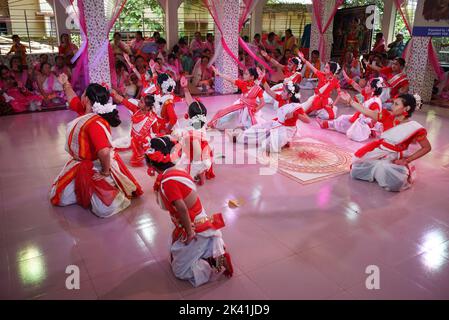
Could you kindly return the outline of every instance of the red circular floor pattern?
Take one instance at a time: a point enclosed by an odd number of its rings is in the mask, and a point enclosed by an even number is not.
[[[291,145],[290,148],[284,149],[279,155],[279,164],[280,168],[292,171],[310,173],[331,173],[350,167],[352,155],[346,150],[336,146],[318,143],[298,142]]]

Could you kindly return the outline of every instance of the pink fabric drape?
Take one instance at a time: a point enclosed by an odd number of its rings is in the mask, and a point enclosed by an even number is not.
[[[82,91],[86,88],[89,83],[89,79],[88,74],[89,74],[88,65],[88,54],[87,50],[88,44],[87,30],[85,18],[84,13],[84,5],[82,0],[78,1],[77,5],[75,5],[73,0],[60,0],[64,7],[71,7],[78,21],[78,25],[80,29],[81,44],[79,49],[71,60],[72,64],[76,63],[74,68],[72,71],[72,78],[71,82],[73,87]]]
[[[223,35],[222,24],[218,17],[217,4],[221,1],[219,0],[203,0],[204,5],[205,5],[209,12],[215,23],[215,24],[220,32],[220,36],[221,36],[220,40],[222,48],[226,51],[229,55],[241,68],[245,68],[244,66],[239,60],[233,53],[230,49],[225,40]],[[215,55],[212,60],[213,60],[217,57]],[[217,48],[218,52],[219,48]]]
[[[203,0],[204,5],[205,5],[213,19],[221,35],[221,39],[220,40],[222,48],[226,51],[239,66],[240,68],[245,69],[245,67],[239,60],[232,52],[226,42],[223,35],[222,26],[222,21],[220,21],[218,13],[217,8],[221,1],[219,0]],[[240,33],[247,18],[254,8],[259,0],[243,0],[244,6],[241,7],[239,19],[239,33]],[[259,58],[248,46],[239,35],[239,44],[254,60],[258,62],[266,68],[269,72],[273,71],[266,62]],[[214,55],[211,61],[211,65],[218,56],[219,55]],[[219,52],[220,48],[217,48],[217,52]]]
[[[321,16],[322,6],[321,1],[317,1],[313,0],[312,2],[313,10],[314,17],[317,24],[318,30],[320,34],[319,45],[318,49],[322,57],[326,56],[326,45],[324,37],[324,33],[326,32],[333,20],[334,16],[335,16],[339,6],[343,4],[344,0],[336,0],[335,4],[331,13],[323,29],[323,26],[322,21],[323,17]]]
[[[406,9],[409,0],[394,0],[394,3],[402,18],[411,37],[411,38],[404,51],[402,56],[407,62],[409,55],[415,54],[412,52],[413,44],[412,30],[413,26],[413,17],[411,17]],[[429,37],[428,50],[428,54],[429,62],[438,78],[438,79],[442,80],[444,76],[444,71],[441,66],[436,52],[433,46],[431,37]]]

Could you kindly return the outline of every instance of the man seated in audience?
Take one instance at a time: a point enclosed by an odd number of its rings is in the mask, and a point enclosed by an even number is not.
[[[275,53],[279,47],[277,42],[276,39],[276,35],[274,32],[270,32],[265,40],[262,41],[263,46],[268,54],[274,57],[275,57]]]
[[[389,50],[388,50],[387,54],[389,59],[392,60],[398,57],[401,57],[403,52],[405,48],[404,40],[404,36],[400,33],[396,35],[396,40],[388,45]]]

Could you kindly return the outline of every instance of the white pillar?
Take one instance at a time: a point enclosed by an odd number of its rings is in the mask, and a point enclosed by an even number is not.
[[[324,34],[326,55],[324,57],[322,52],[320,52],[320,58],[322,62],[326,62],[330,60],[333,40],[333,23],[331,22],[330,26]],[[335,4],[335,0],[311,0],[314,1],[321,1],[321,8],[322,12],[319,13],[322,18],[322,22],[323,29],[330,15]],[[319,43],[320,35],[314,15],[312,12],[311,38],[310,41],[310,53],[314,50],[319,50]],[[313,12],[313,7],[311,11]]]
[[[394,28],[397,9],[392,0],[384,0],[384,10],[382,20],[382,31],[386,40],[387,44],[393,42],[394,38]]]
[[[157,0],[163,9],[165,13],[165,24],[166,34],[167,48],[169,52],[173,46],[177,43],[179,39],[178,32],[178,9],[183,0]]]
[[[254,37],[255,34],[259,34],[262,35],[263,14],[263,10],[267,2],[267,0],[260,0],[256,6],[255,6],[254,10],[251,15],[251,33],[250,38],[251,36],[251,42]]]
[[[88,44],[89,77],[89,82],[94,83],[103,83],[111,84],[109,59],[107,48],[104,54],[100,55],[96,62],[94,59],[106,40],[109,41],[107,31],[107,23],[105,13],[104,2],[97,0],[84,0],[84,14],[86,21]]]
[[[220,2],[217,9],[220,21],[222,21],[222,26],[226,43],[235,56],[238,57],[238,39],[239,35],[238,30],[239,4],[239,0],[228,0]],[[220,55],[219,55],[215,64],[219,72],[235,78],[238,76],[238,65],[223,49]],[[236,87],[232,84],[219,77],[215,77],[215,91],[224,94],[228,94],[236,91]],[[216,27],[216,46],[217,48],[217,43],[221,38],[221,34]]]
[[[70,19],[67,13],[65,6],[63,6],[60,0],[48,0],[47,2],[52,6],[55,18],[56,32],[58,43],[60,42],[60,35],[64,33],[70,34]]]
[[[427,37],[418,37],[416,36],[412,38],[411,48],[409,48],[410,52],[408,56],[408,61],[406,61],[406,68],[407,76],[410,82],[410,92],[419,94],[423,101],[427,102],[431,100],[433,84],[435,78],[435,74],[429,62],[428,51],[428,44],[431,38]]]

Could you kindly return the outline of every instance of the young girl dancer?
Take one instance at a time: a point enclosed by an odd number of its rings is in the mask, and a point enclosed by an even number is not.
[[[126,99],[114,90],[111,90],[111,96],[117,104],[123,104],[126,108],[130,110],[132,114],[131,119],[132,123],[131,136],[131,141],[132,155],[130,161],[131,166],[138,167],[145,165],[143,164],[145,150],[144,145],[149,141],[147,140],[156,137],[159,133],[159,125],[157,116],[153,110],[155,102],[154,96],[150,95],[144,95],[140,100],[137,105]]]
[[[188,112],[186,116],[188,119],[188,125],[186,128],[173,133],[172,135],[177,137],[181,144],[183,152],[183,156],[178,166],[184,168],[199,185],[203,185],[206,179],[211,179],[215,177],[213,169],[213,152],[211,147],[209,146],[207,134],[205,128],[207,121],[207,110],[201,102],[193,99],[188,88],[188,81],[185,77],[181,77],[181,86],[183,87],[185,94],[185,100],[188,107]]]
[[[301,72],[303,65],[301,61],[298,57],[294,57],[289,60],[287,65],[283,65],[268,55],[265,51],[261,51],[261,55],[268,60],[273,64],[278,67],[282,69],[284,77],[284,82],[278,84],[271,87],[271,90],[277,93],[282,93],[284,84],[290,81],[294,84],[300,84],[302,80],[302,76]],[[270,104],[272,103],[275,108],[279,107],[276,101],[265,91],[263,96],[266,104]]]
[[[174,110],[175,97],[174,92],[176,85],[175,81],[167,74],[163,73],[158,75],[157,80],[160,95],[155,95],[156,99],[155,110],[159,121],[160,129],[161,134],[170,134],[177,123],[177,116]]]
[[[243,80],[231,78],[218,72],[217,68],[213,67],[212,68],[216,76],[220,76],[224,79],[236,85],[242,92],[242,96],[234,104],[219,111],[215,115],[208,125],[210,128],[214,128],[220,130],[242,128],[246,129],[257,123],[256,114],[264,105],[263,94],[263,89],[255,82],[259,79],[258,71],[254,68],[250,68],[244,71],[243,76]],[[258,105],[257,98],[261,101]]]
[[[274,152],[280,152],[282,148],[288,145],[297,133],[297,120],[307,123],[311,122],[299,103],[300,99],[300,89],[299,84],[294,84],[290,80],[284,87],[281,95],[277,94],[269,88],[267,83],[264,84],[266,92],[277,101],[279,101],[280,108],[277,111],[277,117],[270,122],[255,125],[242,132],[233,132],[232,135],[234,141],[239,143],[253,145],[260,144],[263,151]],[[289,102],[288,105],[284,103]]]
[[[395,100],[391,111],[384,109],[380,112],[369,110],[353,100],[348,93],[342,91],[341,98],[363,114],[382,123],[384,128],[384,131],[379,139],[367,144],[356,152],[352,165],[351,172],[351,178],[369,181],[375,181],[382,187],[389,191],[401,191],[410,187],[415,177],[415,168],[411,163],[415,160],[420,158],[431,151],[431,146],[427,137],[427,133],[425,128],[417,122],[410,120],[411,115],[421,105],[419,96],[414,96],[410,94],[403,94],[398,96]],[[416,142],[422,147],[411,154],[406,152],[411,144]]]
[[[176,168],[174,163],[180,156],[180,150],[168,136],[153,138],[150,142],[150,149],[146,152],[147,163],[159,173],[154,185],[157,201],[161,208],[168,211],[175,226],[172,236],[171,255],[171,267],[176,277],[183,280],[188,280],[195,288],[209,281],[214,268],[219,273],[224,267],[224,275],[230,277],[234,274],[230,256],[225,247],[220,229],[225,226],[221,214],[215,214],[210,217],[206,213],[197,194],[196,186],[189,174],[182,170]]]
[[[321,128],[334,130],[338,132],[346,134],[349,139],[360,142],[368,139],[372,134],[376,121],[364,115],[360,112],[357,112],[352,115],[342,115],[334,120],[325,120],[317,119],[318,122]],[[357,91],[361,92],[364,97],[363,107],[376,112],[380,112],[382,108],[382,102],[380,98],[384,84],[382,78],[375,78],[363,89],[351,79],[348,78],[348,84],[352,85]]]
[[[323,72],[315,68],[314,65],[305,59],[303,53],[299,51],[298,56],[306,66],[312,70],[318,79],[318,84],[313,97],[312,104],[305,109],[307,114],[311,114],[316,113],[316,116],[324,120],[330,120],[335,119],[337,111],[336,104],[339,98],[337,98],[334,103],[330,97],[335,89],[339,95],[340,91],[340,86],[339,81],[335,76],[340,72],[341,68],[338,63],[330,61],[326,64]]]

